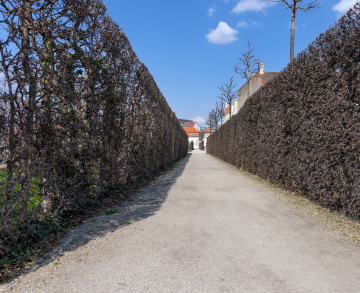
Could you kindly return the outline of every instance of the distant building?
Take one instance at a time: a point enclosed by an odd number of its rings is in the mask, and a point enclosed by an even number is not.
[[[180,125],[183,127],[192,127],[196,129],[198,131],[202,130],[201,129],[201,127],[195,122],[187,122],[183,124]]]
[[[189,143],[193,142],[194,149],[198,149],[199,147],[199,145],[200,131],[195,128],[196,127],[187,126],[183,126],[183,128],[186,132],[188,136],[188,139]]]
[[[210,130],[210,128],[207,128],[203,130],[200,133],[200,142],[203,141],[204,141],[204,145],[206,148],[207,144],[207,139],[213,131]]]
[[[193,122],[193,120],[183,119],[178,119],[180,124],[183,125],[185,123],[189,122]]]
[[[206,127],[201,127],[195,122],[191,121],[187,121],[181,124],[181,125],[186,132],[188,136],[188,139],[189,143],[193,142],[194,149],[199,149],[200,142],[204,141],[204,143],[205,147],[207,143],[207,139],[213,131],[210,131],[210,129]],[[184,121],[186,119],[179,119],[179,121],[182,120]]]
[[[226,108],[224,119],[224,123],[230,119],[230,106],[227,105]],[[231,112],[233,112],[233,108],[235,107],[232,107]]]
[[[254,74],[251,76],[250,83],[250,87],[248,82],[245,83],[238,91],[238,96],[233,103],[232,107],[233,105],[232,115],[236,114],[244,104],[247,99],[252,95],[261,87],[274,78],[280,71],[264,71],[264,64],[262,61],[259,66],[259,70]]]
[[[245,103],[246,100],[252,95],[260,88],[275,77],[280,71],[264,71],[264,62],[260,62],[258,71],[251,76],[250,81],[245,83],[238,91],[237,97],[232,103],[231,112],[230,116],[230,107],[228,104],[226,107],[226,112],[225,116],[224,121],[225,122],[230,119],[230,117],[238,113],[241,108]]]

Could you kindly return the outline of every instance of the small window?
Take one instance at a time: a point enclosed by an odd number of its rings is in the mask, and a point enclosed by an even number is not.
[[[192,136],[194,136],[194,133],[192,133]]]

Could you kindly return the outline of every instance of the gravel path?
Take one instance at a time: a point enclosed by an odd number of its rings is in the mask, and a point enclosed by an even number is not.
[[[175,169],[163,176],[134,196],[133,200],[118,208],[118,213],[108,216],[101,216],[90,220],[70,233],[67,238],[32,271],[0,287],[0,292],[194,292],[360,292],[360,248],[353,243],[326,230],[322,224],[298,211],[292,206],[279,199],[270,188],[222,163],[201,151],[196,151],[178,164]]]

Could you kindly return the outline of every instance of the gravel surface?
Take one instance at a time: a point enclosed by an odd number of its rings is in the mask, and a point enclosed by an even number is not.
[[[190,292],[360,292],[360,248],[350,241],[326,229],[319,220],[309,217],[278,197],[273,189],[215,159],[201,151],[194,151],[169,172],[133,196],[132,200],[117,208],[118,213],[94,218],[69,233],[56,250],[47,255],[32,271],[0,287],[0,292]]]

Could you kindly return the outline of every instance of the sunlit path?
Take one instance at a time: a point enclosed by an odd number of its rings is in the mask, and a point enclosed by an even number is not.
[[[176,165],[175,169],[164,175],[152,185],[145,188],[114,215],[98,217],[72,232],[55,253],[51,254],[38,269],[0,288],[5,293],[13,286],[13,292],[360,292],[360,249],[351,242],[330,233],[321,225],[280,200],[271,189],[217,160],[201,151],[193,151],[188,157]]]

